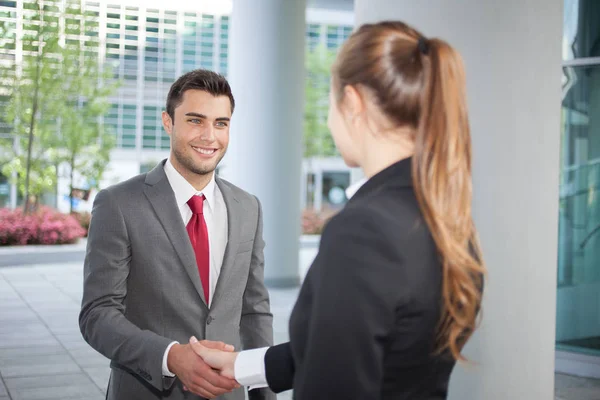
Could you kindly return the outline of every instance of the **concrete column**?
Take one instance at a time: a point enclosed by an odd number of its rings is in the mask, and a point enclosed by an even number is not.
[[[469,105],[473,140],[474,163],[473,168],[475,221],[479,230],[489,273],[486,284],[481,328],[467,346],[466,354],[474,363],[456,369],[451,382],[451,399],[469,400],[554,399],[554,366],[560,129],[562,17],[563,2],[559,0],[507,0],[502,2],[471,0],[457,2],[442,0],[419,2],[408,0],[355,0],[357,24],[387,19],[402,19],[430,37],[441,37],[460,50],[466,63]]]
[[[299,284],[298,260],[300,225],[300,182],[303,128],[305,0],[284,1],[276,0],[234,0],[231,20],[229,69],[228,76],[237,103],[232,120],[229,152],[223,161],[222,176],[258,197],[263,206],[265,249],[265,275],[267,284],[279,287],[290,286]]]

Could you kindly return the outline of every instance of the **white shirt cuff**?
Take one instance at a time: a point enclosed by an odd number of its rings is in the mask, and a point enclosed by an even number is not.
[[[266,379],[265,364],[264,358],[269,347],[265,347],[263,348],[255,349],[243,351],[239,353],[235,361],[234,370],[235,378],[238,383],[243,386],[248,386],[249,390],[268,387],[268,384]]]
[[[163,376],[168,377],[173,377],[176,375],[172,373],[171,373],[168,368],[168,354],[172,346],[176,344],[179,344],[179,342],[175,341],[171,343],[170,343],[164,353],[162,365],[162,372]]]

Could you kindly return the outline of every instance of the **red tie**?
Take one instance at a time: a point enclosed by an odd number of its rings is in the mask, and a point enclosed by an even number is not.
[[[209,241],[207,227],[203,213],[203,203],[206,197],[194,195],[187,202],[193,214],[186,227],[192,246],[194,250],[200,277],[203,288],[206,301],[209,305],[209,274],[210,270],[209,247]]]

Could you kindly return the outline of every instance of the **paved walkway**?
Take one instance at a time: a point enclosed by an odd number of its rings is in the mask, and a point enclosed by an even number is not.
[[[47,265],[0,268],[0,400],[103,400],[109,373],[108,360],[88,346],[82,338],[77,324],[82,290],[82,263]],[[287,320],[298,290],[271,290],[273,304],[275,340],[280,343],[287,340]],[[292,399],[289,393],[279,399]]]
[[[108,381],[108,360],[91,349],[82,339],[77,323],[82,287],[82,266],[80,262],[67,264],[13,267],[0,267],[0,400],[102,400]],[[557,376],[557,400],[600,400],[600,382],[564,376]],[[275,343],[288,340],[287,327],[288,317],[297,295],[297,290],[271,290],[272,308],[274,316]],[[279,400],[291,400],[291,393],[278,396]]]

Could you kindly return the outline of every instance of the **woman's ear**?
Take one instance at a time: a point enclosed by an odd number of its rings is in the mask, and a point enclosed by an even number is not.
[[[342,103],[342,109],[350,121],[354,122],[354,121],[364,110],[364,103],[362,95],[359,90],[355,87],[351,85],[344,86],[344,97]]]

